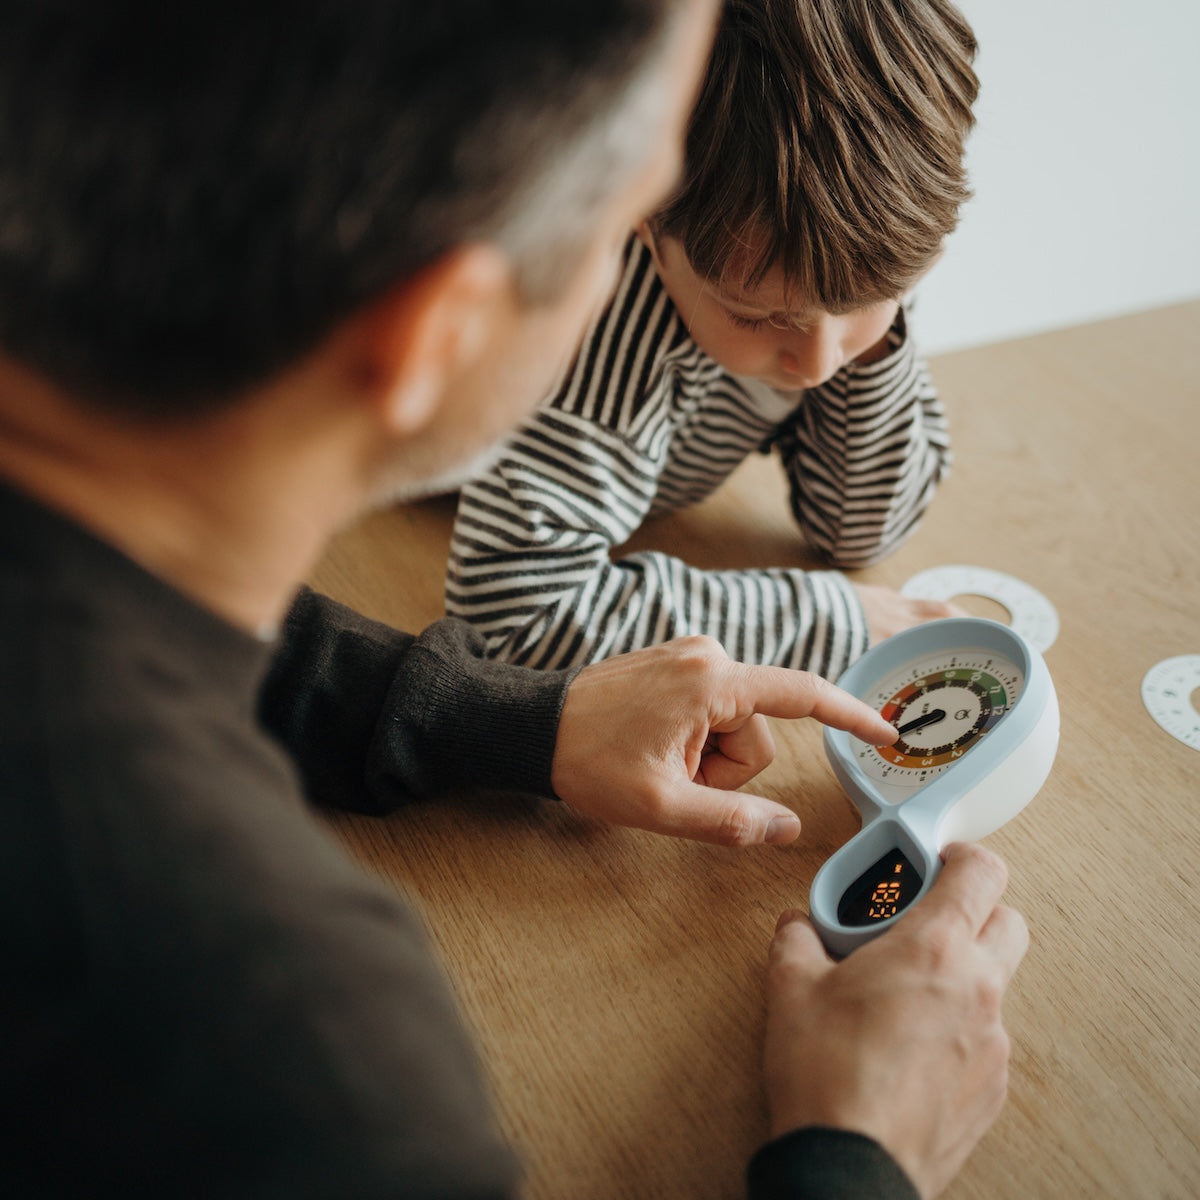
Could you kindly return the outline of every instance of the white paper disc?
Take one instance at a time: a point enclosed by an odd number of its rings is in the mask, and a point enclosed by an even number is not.
[[[1148,712],[1164,730],[1193,749],[1200,750],[1200,715],[1190,698],[1200,686],[1200,654],[1173,657],[1162,661],[1148,671],[1142,682],[1142,698]]]
[[[1054,643],[1059,631],[1059,618],[1053,605],[1046,596],[1019,578],[987,568],[967,565],[945,565],[922,571],[908,580],[900,590],[906,597],[948,601],[957,596],[976,595],[995,601],[1004,607],[1011,615],[1011,627],[1039,651],[1044,652]]]

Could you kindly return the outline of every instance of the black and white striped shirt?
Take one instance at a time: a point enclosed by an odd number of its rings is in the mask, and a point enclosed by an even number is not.
[[[797,401],[753,380],[732,376],[693,342],[655,271],[650,252],[634,238],[612,301],[589,328],[579,354],[554,395],[510,438],[496,464],[462,490],[446,583],[446,612],[470,620],[485,636],[489,655],[544,669],[580,664],[687,634],[710,634],[737,660],[807,669],[835,679],[869,644],[865,619],[852,585],[840,572],[795,569],[699,570],[666,553],[643,552],[613,561],[610,556],[648,517],[695,503],[712,493],[748,455],[770,440],[788,475],[793,513],[808,542],[839,568],[861,567],[889,553],[912,531],[950,463],[944,411],[899,317],[891,335],[893,350],[879,363],[847,367]]]

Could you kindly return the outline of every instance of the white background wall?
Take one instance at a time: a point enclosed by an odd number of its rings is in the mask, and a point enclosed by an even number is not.
[[[1200,0],[957,0],[981,43],[976,65],[982,88],[967,157],[974,193],[939,265],[922,285],[915,317],[922,348],[932,354],[1200,297]]]

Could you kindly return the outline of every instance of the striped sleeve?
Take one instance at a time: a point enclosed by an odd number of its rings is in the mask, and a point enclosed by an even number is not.
[[[904,329],[903,313],[892,330],[892,352],[875,364],[846,368],[821,387],[808,390],[797,412],[775,439],[789,478],[793,512],[809,540],[835,566],[845,569],[864,567],[890,554],[912,533],[950,466],[950,442],[945,413],[925,367]]]
[[[613,560],[610,553],[639,526],[653,498],[656,471],[614,433],[592,425],[578,426],[565,414],[546,410],[509,443],[504,457],[490,472],[463,488],[453,537],[446,593],[446,612],[470,620],[483,635],[489,655],[544,670],[576,666],[690,633],[715,637],[736,660],[801,668],[834,678],[868,646],[864,615],[849,581],[839,573],[781,569],[712,571],[695,568],[668,553],[644,552]]]

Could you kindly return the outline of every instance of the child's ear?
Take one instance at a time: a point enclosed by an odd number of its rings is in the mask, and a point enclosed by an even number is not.
[[[455,248],[376,299],[353,320],[358,327],[353,350],[353,383],[392,435],[411,437],[431,421],[456,378],[490,346],[497,324],[510,321],[518,302],[510,260],[497,247],[480,243]]]
[[[638,237],[649,250],[651,254],[653,262],[660,273],[665,272],[666,268],[661,256],[659,241],[650,219],[642,219],[635,228],[635,232]]]

